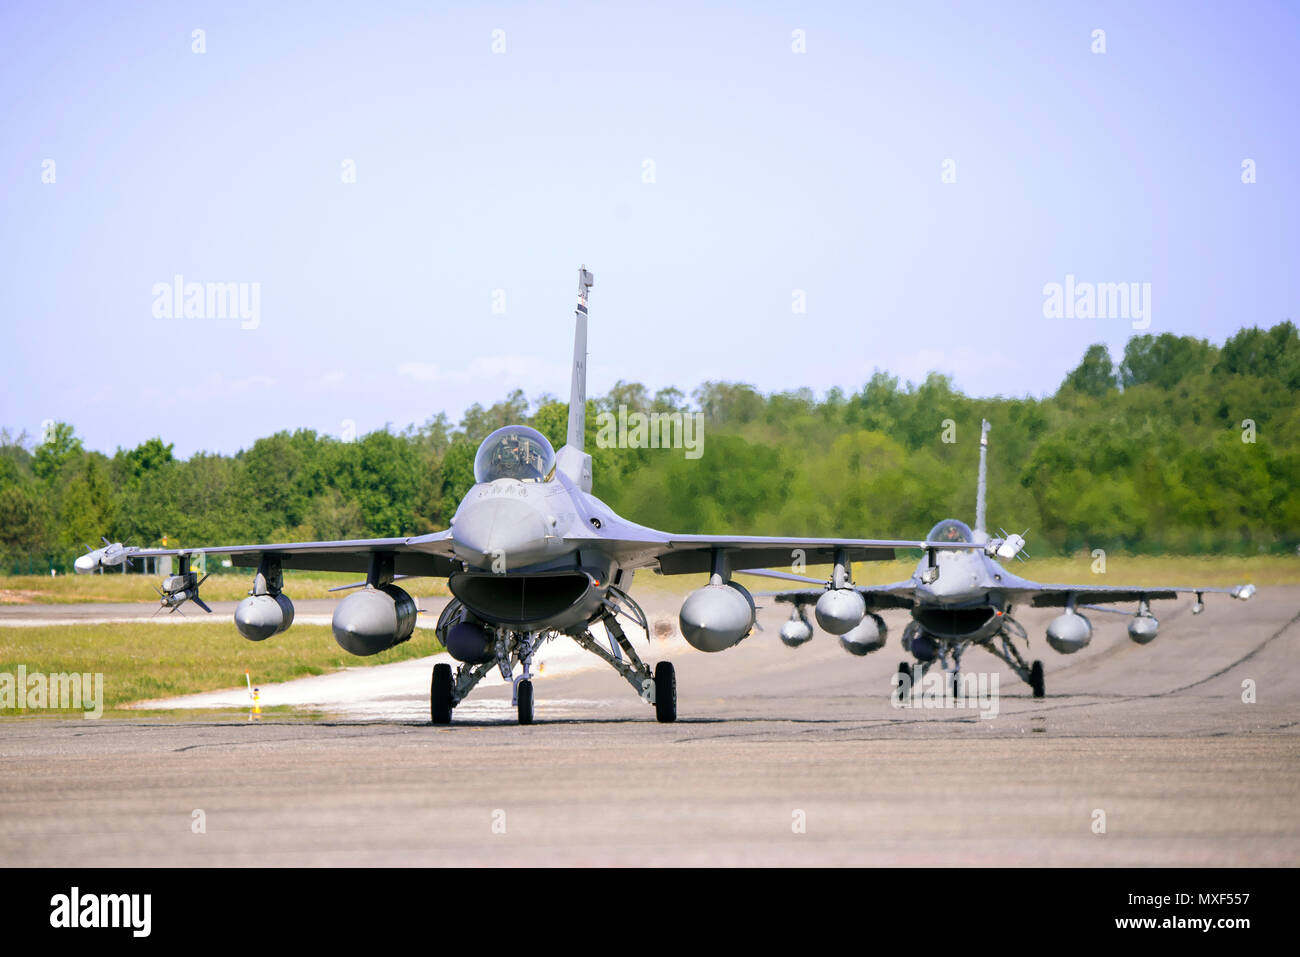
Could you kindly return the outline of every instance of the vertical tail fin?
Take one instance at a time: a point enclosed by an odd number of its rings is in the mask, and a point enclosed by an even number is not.
[[[977,541],[983,541],[987,539],[986,518],[987,456],[988,434],[992,425],[986,420],[982,420],[980,443],[979,464],[976,511],[974,532]]]
[[[587,301],[589,290],[593,284],[592,274],[583,266],[579,268],[578,301],[575,311],[575,331],[570,400],[569,405],[566,444],[557,454],[557,469],[568,477],[584,492],[590,493],[592,489],[592,458],[585,451],[586,375],[587,347]]]
[[[575,332],[571,387],[566,444],[578,451],[584,451],[586,386],[587,334],[587,302],[589,290],[593,284],[593,275],[583,266],[579,268],[578,300],[575,312]]]

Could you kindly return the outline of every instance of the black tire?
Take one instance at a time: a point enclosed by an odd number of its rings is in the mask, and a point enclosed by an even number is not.
[[[654,674],[655,688],[655,708],[657,720],[662,723],[670,723],[675,721],[677,716],[677,696],[674,666],[670,662],[662,661],[657,663]]]
[[[1032,690],[1032,694],[1034,698],[1045,698],[1044,672],[1042,660],[1034,660],[1031,665],[1029,682]]]
[[[534,720],[534,699],[533,686],[531,680],[526,679],[520,681],[517,687],[517,704],[518,724],[523,725],[531,725]]]
[[[452,689],[453,683],[451,665],[444,663],[435,664],[432,675],[430,696],[431,702],[431,717],[433,725],[446,725],[451,723],[452,711]]]
[[[900,662],[898,669],[898,675],[906,677],[906,682],[899,681],[895,692],[898,695],[900,704],[906,705],[910,702],[914,679],[913,670],[911,664],[907,662]]]

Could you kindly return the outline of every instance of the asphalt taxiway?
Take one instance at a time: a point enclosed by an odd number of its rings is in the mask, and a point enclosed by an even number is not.
[[[194,720],[149,715],[93,721],[34,718],[0,721],[0,863],[7,865],[214,865],[777,864],[962,865],[970,864],[1297,865],[1300,859],[1300,586],[1263,587],[1249,604],[1211,597],[1205,614],[1193,617],[1186,601],[1161,606],[1162,635],[1145,648],[1128,641],[1123,618],[1095,615],[1094,643],[1072,658],[1050,653],[1042,636],[1053,611],[1022,611],[1034,655],[1046,661],[1048,698],[1038,700],[992,657],[973,649],[964,660],[965,671],[997,680],[997,695],[975,707],[891,705],[889,692],[904,615],[891,612],[888,646],[865,660],[851,657],[821,633],[799,650],[782,647],[776,637],[783,609],[763,609],[764,630],[729,652],[704,656],[669,638],[652,642],[651,658],[671,657],[678,669],[680,719],[663,726],[613,671],[560,650],[536,682],[537,724],[517,727],[505,682],[479,688],[443,729],[427,723],[428,660],[343,673],[264,689],[264,704],[295,703],[326,717],[315,720],[276,713],[251,722],[239,694],[197,702]],[[111,619],[105,607],[48,606],[56,621]],[[652,622],[672,622],[679,598],[644,599]]]

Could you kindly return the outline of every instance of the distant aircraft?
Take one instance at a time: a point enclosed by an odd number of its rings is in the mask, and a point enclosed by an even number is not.
[[[760,593],[794,605],[791,618],[781,628],[780,637],[787,646],[797,647],[813,637],[805,606],[816,605],[816,619],[823,629],[839,637],[844,649],[861,657],[884,646],[888,629],[877,611],[894,608],[910,609],[912,617],[901,637],[902,647],[917,663],[901,662],[895,685],[907,689],[920,682],[932,666],[939,663],[956,686],[964,652],[974,644],[995,655],[1031,687],[1034,698],[1045,696],[1043,662],[1026,662],[1015,642],[1028,642],[1026,631],[1010,614],[1016,604],[1027,603],[1035,607],[1064,607],[1064,612],[1047,625],[1047,644],[1061,654],[1073,654],[1090,644],[1093,626],[1078,608],[1132,615],[1127,631],[1134,642],[1145,645],[1155,638],[1160,624],[1150,611],[1150,601],[1175,598],[1178,593],[1195,593],[1194,615],[1204,610],[1202,596],[1213,591],[1247,601],[1256,591],[1250,584],[1227,588],[1041,584],[1011,575],[995,559],[1017,557],[1025,544],[1021,535],[990,539],[985,529],[987,447],[990,424],[984,420],[981,432],[975,530],[956,519],[941,520],[927,535],[928,541],[985,545],[982,549],[938,554],[937,568],[923,559],[911,579],[877,587],[856,587],[867,613],[848,629],[840,619],[823,620],[822,606],[835,585],[792,573],[752,568],[742,573],[822,586],[814,590]],[[1134,613],[1092,604],[1078,602],[1138,602]]]
[[[593,277],[580,267],[566,445],[557,454],[543,434],[523,425],[506,426],[485,437],[474,459],[474,481],[446,530],[414,537],[149,550],[112,543],[78,559],[75,570],[85,573],[135,557],[178,557],[179,571],[162,582],[162,607],[174,610],[187,601],[202,603],[192,558],[205,553],[230,555],[235,565],[256,569],[250,594],[235,610],[235,624],[243,637],[257,642],[284,631],[293,622],[293,604],[283,592],[283,568],[360,572],[367,577],[335,609],[331,627],[339,646],[356,655],[373,655],[411,638],[417,613],[414,601],[395,581],[411,577],[445,578],[454,597],[440,615],[435,632],[460,665],[454,676],[448,663],[434,665],[430,690],[432,723],[449,724],[453,709],[494,666],[511,682],[520,724],[534,720],[532,661],[540,644],[564,634],[615,669],[654,710],[661,722],[676,720],[676,681],[672,663],[659,661],[652,672],[635,651],[618,620],[623,616],[648,635],[646,615],[628,593],[634,570],[647,567],[663,574],[708,573],[710,582],[687,596],[678,614],[682,635],[694,648],[711,653],[730,648],[749,635],[756,622],[755,602],[745,588],[731,579],[733,568],[784,563],[800,549],[810,563],[835,563],[835,587],[826,592],[824,615],[850,629],[861,621],[865,608],[850,579],[851,562],[892,560],[897,548],[923,548],[935,573],[939,554],[980,548],[968,541],[937,542],[670,534],[625,521],[592,495],[592,458],[584,450],[588,300]],[[607,649],[588,630],[599,622],[609,637]]]

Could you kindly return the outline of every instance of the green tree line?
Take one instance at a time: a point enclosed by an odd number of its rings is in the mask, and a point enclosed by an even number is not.
[[[745,383],[708,381],[687,396],[673,387],[651,394],[642,384],[622,382],[588,402],[587,447],[594,459],[596,494],[629,519],[668,530],[741,533],[920,537],[941,517],[973,518],[980,419],[991,420],[989,516],[991,525],[1029,531],[1036,552],[1068,553],[1098,547],[1142,553],[1240,553],[1294,549],[1300,538],[1300,336],[1289,320],[1270,329],[1244,328],[1220,346],[1170,333],[1132,337],[1117,364],[1103,344],[1090,347],[1053,396],[1042,398],[967,397],[937,373],[914,385],[877,371],[855,395],[834,388],[819,400],[810,389],[764,395]],[[198,454],[180,461],[161,437],[110,455],[86,449],[70,424],[57,423],[38,439],[0,430],[0,559],[9,571],[68,569],[84,543],[98,544],[100,536],[142,546],[187,546],[417,534],[445,527],[471,481],[475,450],[484,436],[501,425],[524,421],[562,445],[567,406],[550,395],[530,401],[518,389],[491,407],[472,406],[455,427],[443,413],[401,431],[379,430],[349,442],[308,430],[269,435],[234,455]],[[597,413],[624,407],[631,412],[683,412],[703,417],[703,455],[691,459],[680,449],[598,447]]]

